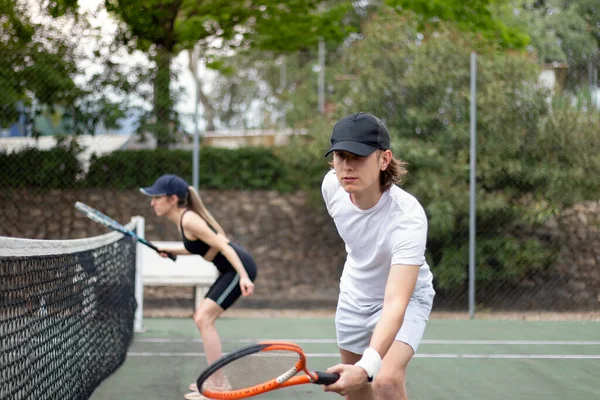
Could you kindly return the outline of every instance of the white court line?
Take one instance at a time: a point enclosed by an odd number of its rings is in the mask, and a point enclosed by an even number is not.
[[[421,344],[441,344],[460,345],[464,344],[473,345],[477,344],[488,345],[600,345],[600,341],[580,341],[558,340],[454,340],[450,339],[430,340],[421,340]],[[254,343],[262,341],[287,341],[299,344],[333,344],[337,343],[336,339],[241,339],[237,340],[225,340],[224,343]],[[201,343],[203,340],[196,338],[140,338],[135,340],[136,343]]]
[[[495,345],[600,345],[600,341],[583,341],[561,340],[422,340],[421,344],[472,344]]]
[[[600,354],[596,355],[572,355],[566,354],[562,355],[538,354],[434,354],[418,353],[413,357],[418,358],[433,358],[458,359],[462,358],[467,359],[579,359],[600,359]],[[204,357],[206,354],[202,352],[136,352],[132,351],[127,353],[127,357]],[[307,358],[339,358],[339,353],[306,353]]]
[[[581,355],[573,354],[575,355],[565,354],[416,354],[415,358],[457,358],[480,359],[600,359],[600,354],[596,355]]]

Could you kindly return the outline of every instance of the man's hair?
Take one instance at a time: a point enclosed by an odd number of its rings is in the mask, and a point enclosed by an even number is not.
[[[406,167],[407,163],[396,159],[392,157],[391,161],[386,170],[380,172],[380,185],[383,191],[389,190],[393,184],[401,184],[408,173]]]

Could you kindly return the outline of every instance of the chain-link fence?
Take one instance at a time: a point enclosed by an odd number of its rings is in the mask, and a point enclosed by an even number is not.
[[[191,54],[149,56],[142,62],[107,63],[95,76],[85,71],[76,44],[63,37],[64,55],[43,48],[44,30],[27,43],[1,43],[0,62],[11,75],[0,79],[2,134],[0,138],[0,235],[53,239],[95,235],[76,217],[71,203],[84,197],[99,209],[123,220],[139,214],[150,220],[148,236],[155,240],[176,240],[176,234],[154,218],[136,191],[163,173],[176,172],[191,182],[193,133],[200,133],[200,189],[211,191],[215,208],[221,192],[234,213],[224,207],[216,216],[233,236],[248,245],[275,269],[292,268],[294,259],[313,266],[319,277],[293,273],[295,282],[283,283],[274,274],[269,289],[284,292],[298,287],[316,297],[335,291],[344,256],[343,247],[318,199],[319,181],[328,166],[322,156],[334,120],[353,111],[369,111],[385,121],[392,134],[394,155],[408,163],[409,174],[403,187],[418,198],[429,215],[428,261],[435,275],[436,310],[467,310],[469,298],[470,150],[471,53],[477,49],[476,102],[476,193],[475,299],[478,310],[598,310],[600,303],[600,136],[600,89],[598,85],[598,51],[582,58],[548,63],[530,51],[494,51],[480,44],[476,39],[445,27],[427,35],[403,18],[384,16],[339,47],[328,43],[281,57],[261,52],[244,52],[221,60],[221,73],[200,70],[196,92]],[[255,141],[273,148],[227,150],[211,147],[211,136],[228,129],[229,135],[220,147],[249,146],[250,127],[263,136],[268,129],[276,134],[287,128],[302,129],[304,135],[282,142]],[[264,213],[265,203],[277,210],[277,220]],[[304,193],[302,203],[290,199],[296,190]],[[120,135],[102,135],[117,126],[121,122]],[[319,291],[310,291],[311,282],[319,280]],[[253,206],[243,193],[254,191]]]

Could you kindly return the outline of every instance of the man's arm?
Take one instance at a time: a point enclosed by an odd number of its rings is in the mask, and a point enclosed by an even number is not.
[[[396,264],[391,267],[386,286],[383,307],[381,317],[374,330],[370,343],[370,347],[377,351],[382,359],[390,348],[394,341],[396,336],[402,325],[407,307],[415,287],[419,272],[419,266],[415,265],[400,265]]]
[[[391,347],[402,325],[407,307],[415,287],[419,271],[419,265],[406,265],[396,264],[391,267],[386,286],[382,313],[373,333],[370,344],[370,348],[366,350],[361,360],[356,365],[340,364],[328,369],[327,372],[340,374],[340,379],[334,384],[325,387],[325,391],[332,391],[344,395],[357,390],[369,381],[369,373],[372,374],[378,370],[382,359]]]

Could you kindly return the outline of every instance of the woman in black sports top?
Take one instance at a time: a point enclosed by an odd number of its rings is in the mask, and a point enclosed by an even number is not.
[[[252,295],[257,271],[255,262],[249,253],[240,245],[230,242],[222,228],[205,207],[198,193],[181,178],[175,175],[163,175],[157,179],[151,187],[141,188],[141,192],[152,197],[151,204],[157,216],[165,216],[179,227],[185,249],[160,249],[161,256],[166,257],[168,253],[179,255],[198,254],[215,265],[219,272],[219,276],[209,290],[204,300],[194,314],[194,320],[201,334],[208,364],[216,361],[222,354],[221,342],[215,327],[215,320],[242,295],[247,296]],[[203,399],[193,383],[190,387],[195,393],[186,394],[185,399]]]

